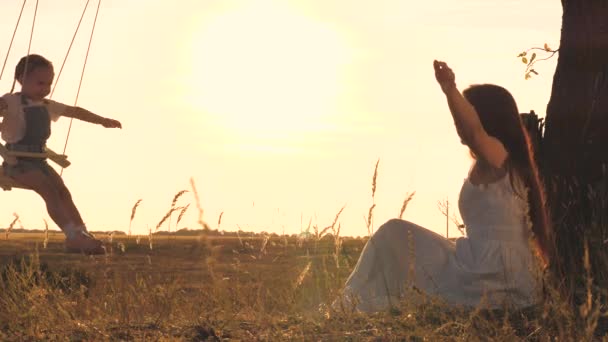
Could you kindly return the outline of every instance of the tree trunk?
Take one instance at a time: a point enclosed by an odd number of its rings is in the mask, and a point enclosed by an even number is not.
[[[547,109],[545,132],[542,143],[541,169],[547,186],[549,204],[552,214],[561,264],[559,275],[569,278],[567,286],[572,290],[585,272],[583,258],[585,248],[589,248],[594,279],[605,285],[608,279],[608,255],[604,250],[608,248],[608,214],[608,183],[606,179],[606,167],[608,163],[608,0],[562,0],[563,12],[561,37],[557,67],[554,77],[551,97]]]

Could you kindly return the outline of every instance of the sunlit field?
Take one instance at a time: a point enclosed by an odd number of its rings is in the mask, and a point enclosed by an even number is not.
[[[344,306],[331,306],[364,246],[365,239],[340,238],[328,231],[315,230],[307,236],[262,235],[243,232],[222,235],[215,231],[191,231],[189,236],[168,235],[136,236],[97,234],[105,243],[108,253],[104,256],[88,256],[63,253],[63,236],[60,232],[2,234],[0,242],[1,277],[0,306],[0,340],[176,340],[191,341],[214,340],[404,340],[410,341],[437,340],[472,341],[490,339],[497,341],[530,340],[588,340],[606,333],[597,328],[601,314],[595,307],[582,320],[564,303],[550,297],[544,305],[516,312],[506,312],[477,309],[451,308],[414,290],[411,295],[416,301],[406,299],[390,311],[366,316]]]

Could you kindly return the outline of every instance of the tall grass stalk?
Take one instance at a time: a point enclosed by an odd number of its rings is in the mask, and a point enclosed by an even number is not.
[[[195,198],[195,202],[197,207],[198,213],[198,218],[197,222],[204,230],[208,230],[209,228],[207,224],[203,221],[203,213],[204,213],[199,195],[196,186],[194,179],[195,178],[191,178],[190,181],[191,187]]]
[[[155,233],[161,227],[164,222],[168,220],[171,215],[174,211],[180,210],[180,208],[170,208],[169,210],[162,218],[158,223],[155,228]]]
[[[5,235],[5,239],[7,240],[9,239],[9,235],[14,226],[19,222],[19,216],[17,213],[13,213],[14,218],[6,230]]]
[[[150,227],[149,230],[148,238],[149,244],[149,249],[152,250],[153,250],[153,237],[152,230]]]
[[[177,203],[177,202],[181,196],[182,196],[189,191],[187,190],[182,190],[175,194],[173,199],[171,205],[172,208],[176,207]]]
[[[338,222],[340,216],[344,209],[345,209],[346,205],[339,210],[334,219],[330,227],[331,228],[334,241],[334,256],[336,264],[336,268],[339,269],[339,255],[341,247],[341,239],[339,235],[340,233],[341,226]]]
[[[178,228],[179,224],[188,208],[189,208],[190,204],[188,204],[182,207],[181,208],[181,209],[176,222],[176,231]]]
[[[303,282],[307,275],[308,275],[312,265],[312,261],[309,261],[304,268],[300,273],[297,278],[294,288],[297,289]]]
[[[378,170],[380,159],[378,159],[375,165],[374,172],[372,180],[372,204],[369,209],[367,218],[366,223],[369,237],[373,234],[374,230],[373,223],[373,211],[376,206],[375,200],[375,196],[377,184],[377,180]]]
[[[134,219],[136,212],[136,211],[138,207],[142,201],[142,199],[138,199],[140,200],[136,201],[131,210],[131,212],[129,224],[128,235],[130,238],[131,234],[131,229],[132,223]]]
[[[220,229],[223,216],[224,212],[222,211],[219,215],[217,223],[217,227],[218,231]]]
[[[416,192],[415,191],[410,194],[406,194],[406,196],[402,204],[399,214],[399,218],[402,219],[403,217],[403,215],[409,203],[413,198]]]
[[[178,209],[174,211],[176,211],[182,208],[183,207],[176,207],[177,203],[177,202],[181,196],[187,192],[189,191],[187,190],[182,190],[178,192],[174,195],[174,196],[171,203],[171,208],[174,209]],[[173,210],[169,213],[168,222],[168,232],[171,232],[171,222]]]
[[[44,224],[45,228],[44,233],[43,248],[46,249],[48,245],[49,239],[49,230],[48,223],[46,219],[43,219]]]

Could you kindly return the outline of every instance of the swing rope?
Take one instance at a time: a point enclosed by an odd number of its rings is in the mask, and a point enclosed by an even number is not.
[[[7,50],[7,52],[2,68],[0,72],[0,79],[1,79],[5,69],[12,45],[14,41],[15,36],[18,29],[19,25],[27,0],[24,0],[21,8],[15,28]]]
[[[82,13],[71,41],[69,45],[68,49],[61,66],[57,76],[57,78],[54,83],[53,88],[50,94],[49,98],[53,99],[52,98],[56,87],[59,82],[59,80],[65,65],[78,32],[83,19],[89,4],[90,0],[87,0],[84,9]]]
[[[37,12],[39,1],[40,0],[36,0],[36,1],[33,18],[29,41],[28,46],[25,65],[23,75],[27,75],[28,63],[29,56],[31,47],[31,45],[33,38],[34,31],[36,20]]]
[[[82,84],[94,33],[99,12],[101,4],[101,0],[98,0],[97,7],[85,57],[80,79],[74,104],[75,107],[77,104]],[[81,16],[63,61],[50,95],[51,99],[68,58],[72,47],[88,7],[90,0],[87,0]],[[0,80],[3,74],[10,52],[27,0],[24,0],[18,18],[5,58],[0,75]],[[27,73],[28,59],[30,54],[36,21],[39,0],[36,0],[36,2],[27,51],[24,74]],[[71,117],[66,137],[62,155],[61,157],[65,157],[65,153],[70,136],[73,119]],[[10,190],[12,186],[18,186],[18,184],[9,184],[11,183],[2,185],[3,190]],[[61,165],[60,177],[61,176],[65,167],[65,163],[57,163]],[[13,80],[13,88],[14,88],[16,80]],[[52,154],[59,157],[55,153]],[[52,156],[50,158],[54,160]]]
[[[98,16],[102,0],[98,0],[98,3],[90,36],[84,62],[74,103],[74,107],[77,105],[80,92],[89,55]],[[91,0],[87,0],[84,8],[69,46],[63,61],[52,90],[50,96],[51,99],[54,92],[70,53],[74,42],[89,4]],[[13,42],[17,32],[27,0],[24,0],[11,39],[0,74],[0,80],[3,75]],[[24,74],[27,74],[28,59],[31,49],[36,21],[39,0],[36,1],[28,45]],[[62,154],[65,156],[73,122],[73,118],[70,118],[70,121],[66,137]],[[61,170],[60,175],[62,175],[64,167],[62,167]]]
[[[27,55],[29,55],[33,38],[35,25],[36,21],[38,5],[39,4],[39,0],[36,0],[36,1],[33,18],[29,41],[28,46]],[[24,72],[24,76],[26,73],[27,72]],[[26,62],[26,66],[27,68],[27,64]]]
[[[86,67],[91,46],[98,16],[99,11],[102,0],[98,0],[98,3],[91,32],[87,49],[79,83],[75,100],[74,105],[75,107],[77,104]],[[71,117],[62,154],[65,155],[71,131],[73,120]],[[62,175],[64,167],[63,166],[59,175]]]

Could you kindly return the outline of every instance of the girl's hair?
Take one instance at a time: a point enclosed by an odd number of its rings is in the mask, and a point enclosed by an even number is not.
[[[16,82],[19,81],[20,83],[27,74],[37,68],[42,67],[52,68],[53,67],[51,62],[45,58],[39,55],[35,54],[31,54],[21,58],[18,63],[15,69],[14,81],[11,89],[11,93],[13,93]]]
[[[553,232],[546,206],[544,189],[541,181],[528,134],[524,127],[515,101],[510,93],[504,88],[490,84],[474,85],[463,91],[463,95],[474,107],[486,132],[490,135],[500,140],[509,154],[507,165],[511,181],[513,185],[513,171],[521,177],[526,186],[530,220],[535,248],[544,266],[548,265],[555,253],[553,242]]]

